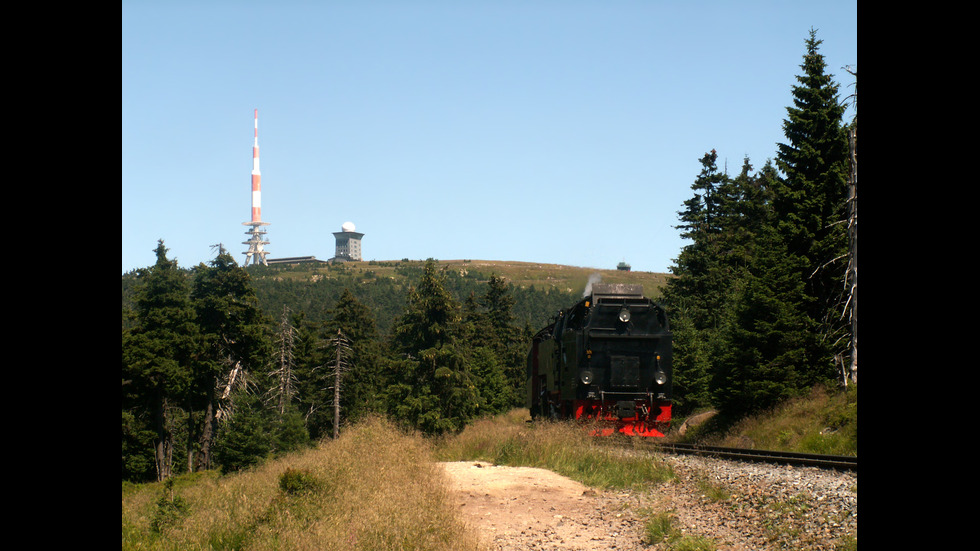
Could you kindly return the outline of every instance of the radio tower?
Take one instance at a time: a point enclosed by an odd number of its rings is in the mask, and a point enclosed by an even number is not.
[[[259,162],[258,129],[258,118],[257,109],[255,109],[255,129],[253,151],[253,166],[251,174],[251,220],[242,224],[251,228],[244,233],[251,236],[249,240],[241,243],[249,245],[249,249],[244,253],[246,257],[243,265],[247,267],[250,261],[254,264],[260,263],[267,266],[266,256],[268,252],[264,250],[264,246],[270,243],[263,238],[266,231],[259,228],[270,224],[261,221],[261,176]]]

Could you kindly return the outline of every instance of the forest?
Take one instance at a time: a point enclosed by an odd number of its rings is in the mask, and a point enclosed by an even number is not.
[[[524,355],[532,332],[546,324],[559,309],[577,301],[581,292],[510,285],[497,275],[441,269],[434,260],[393,262],[400,278],[378,277],[343,264],[308,267],[254,266],[244,270],[223,250],[213,261],[187,270],[175,265],[162,240],[156,245],[157,264],[123,276],[123,477],[130,480],[149,480],[202,469],[240,470],[262,459],[335,435],[339,428],[371,414],[389,415],[408,427],[432,435],[461,429],[469,420],[506,411],[523,404]]]
[[[318,281],[290,277],[290,270],[271,266],[240,267],[223,249],[212,261],[189,268],[179,267],[160,239],[154,265],[122,275],[122,419],[121,478],[137,482],[167,479],[176,474],[211,469],[236,471],[329,437],[365,416],[384,415],[408,428],[432,435],[457,432],[473,420],[523,406],[525,355],[532,335],[560,309],[576,303],[581,292],[513,285],[496,273],[441,270],[435,261],[392,263],[399,279],[351,270],[341,264],[315,268]],[[747,157],[737,175],[718,169],[716,150],[705,152],[676,227],[685,241],[659,298],[668,311],[674,336],[675,416],[710,407],[733,419],[774,406],[817,385],[856,385],[856,119],[843,121],[848,102],[856,106],[856,89],[845,99],[826,67],[815,32],[811,32],[783,127],[786,139],[758,171]]]

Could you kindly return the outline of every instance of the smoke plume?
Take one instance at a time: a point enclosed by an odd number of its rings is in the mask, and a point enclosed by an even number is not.
[[[587,282],[583,295],[583,298],[590,295],[593,284],[600,283],[602,278],[600,273],[597,272],[590,275]]]

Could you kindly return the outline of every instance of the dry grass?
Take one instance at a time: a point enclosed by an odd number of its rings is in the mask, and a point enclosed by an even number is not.
[[[415,434],[406,434],[387,421],[372,418],[344,432],[338,440],[266,463],[243,473],[221,476],[214,471],[176,478],[171,488],[161,484],[124,485],[122,495],[122,549],[159,550],[234,549],[247,550],[402,550],[475,551],[480,549],[478,535],[468,531],[460,512],[456,508],[446,476],[434,461],[482,459],[501,464],[546,468],[597,488],[636,488],[672,479],[673,472],[647,456],[627,457],[596,444],[578,424],[541,422],[529,424],[526,410],[515,410],[505,415],[473,423],[460,434],[433,442]]]
[[[423,438],[402,433],[389,424],[375,418],[350,429],[336,441],[326,442],[316,449],[270,462],[245,473],[221,477],[211,474],[176,483],[173,492],[188,504],[188,514],[156,534],[150,524],[159,507],[157,500],[166,490],[158,483],[123,493],[122,517],[123,549],[270,549],[473,550],[478,549],[476,536],[467,532],[454,507],[445,478],[432,461],[432,450]],[[313,481],[305,491],[284,491],[280,486],[281,477],[286,473],[303,473],[305,481]]]

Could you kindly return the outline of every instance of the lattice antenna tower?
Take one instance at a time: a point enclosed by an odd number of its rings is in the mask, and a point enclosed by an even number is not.
[[[270,243],[264,237],[266,231],[261,228],[270,224],[261,221],[261,177],[259,159],[258,132],[258,118],[257,109],[254,111],[254,125],[253,166],[251,174],[251,220],[242,224],[251,228],[245,234],[251,236],[249,240],[241,243],[249,245],[249,249],[244,253],[246,257],[243,265],[248,267],[249,263],[267,265],[266,255],[268,254],[264,247]]]

